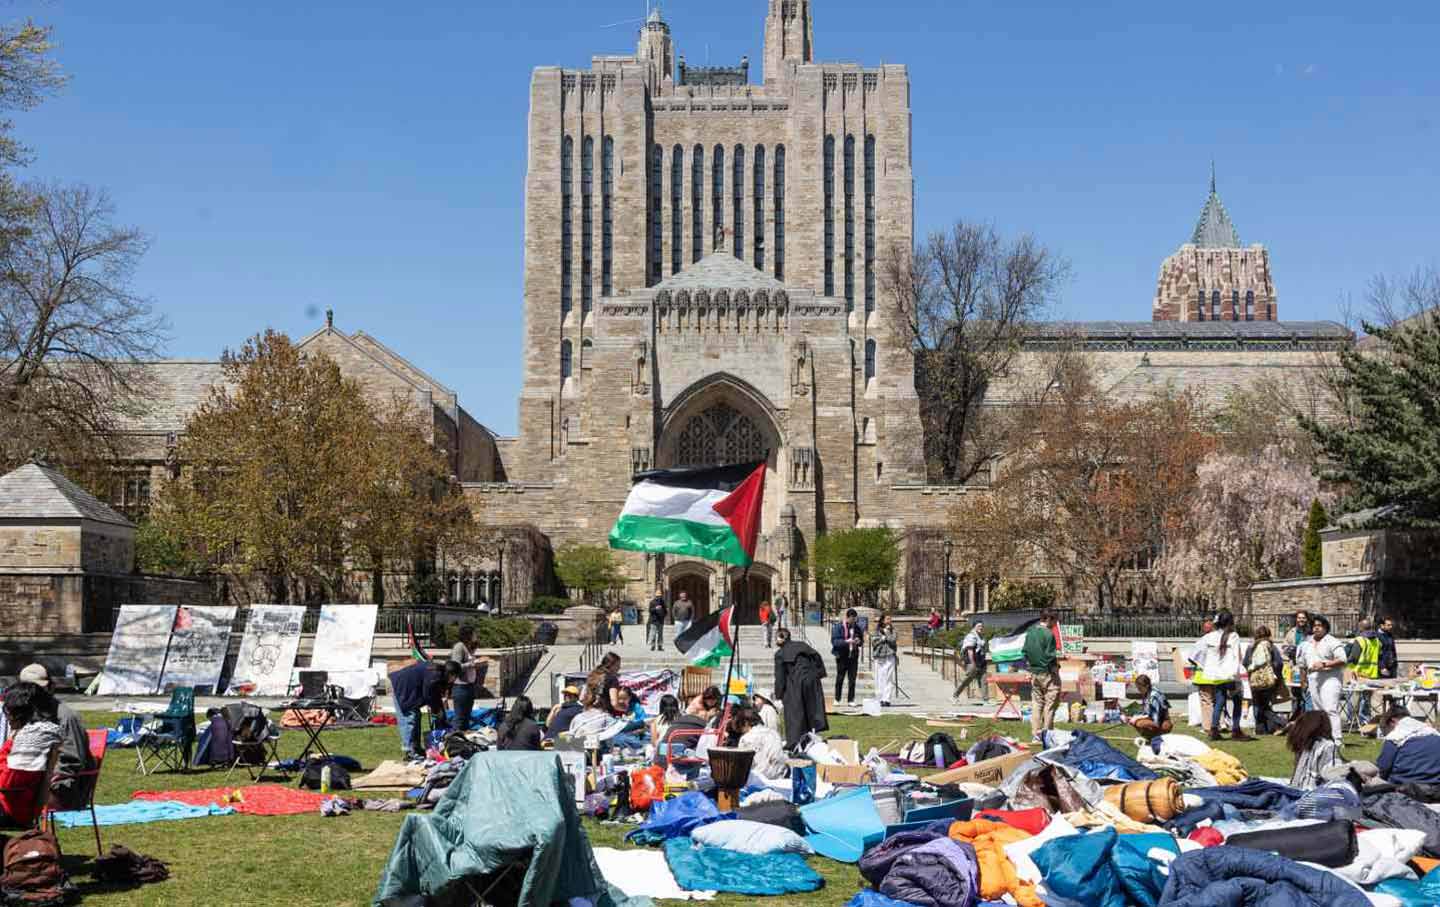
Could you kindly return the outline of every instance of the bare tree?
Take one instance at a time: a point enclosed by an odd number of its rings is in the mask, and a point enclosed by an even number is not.
[[[120,420],[140,404],[141,361],[158,357],[166,337],[166,321],[154,312],[149,301],[131,290],[133,271],[149,245],[145,236],[134,228],[115,225],[113,206],[104,192],[82,185],[30,187],[33,204],[22,230],[0,249],[0,418],[9,430],[0,433],[0,468],[7,468],[38,451],[75,466],[114,456]]]
[[[1380,273],[1372,277],[1367,287],[1365,299],[1369,315],[1368,321],[1381,327],[1393,327],[1427,313],[1433,313],[1440,309],[1440,267],[1432,266],[1418,268],[1407,277],[1397,280]]]
[[[997,380],[1007,377],[1032,326],[1045,315],[1069,272],[1069,265],[1028,234],[1014,239],[1003,239],[993,227],[959,221],[948,231],[935,231],[913,250],[893,244],[882,262],[881,279],[895,316],[888,320],[896,343],[906,345],[914,354],[916,389],[920,399],[927,467],[933,481],[965,484],[1005,454],[1010,435],[1002,419],[984,407],[986,394]]]

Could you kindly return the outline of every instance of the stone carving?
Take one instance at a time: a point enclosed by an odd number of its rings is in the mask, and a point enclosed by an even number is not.
[[[811,447],[796,447],[791,449],[790,464],[790,487],[800,489],[813,488],[814,482],[815,450]]]
[[[792,394],[801,397],[808,395],[810,387],[810,371],[808,357],[808,342],[803,336],[796,341],[794,348],[794,367],[792,373]]]

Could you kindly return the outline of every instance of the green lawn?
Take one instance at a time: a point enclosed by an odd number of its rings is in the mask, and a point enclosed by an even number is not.
[[[89,826],[60,832],[69,870],[86,903],[114,907],[137,905],[212,905],[251,900],[295,907],[369,904],[402,817],[392,814],[358,813],[328,820],[319,816],[268,817],[228,816],[174,822],[101,828],[104,844],[121,843],[136,851],[158,857],[171,865],[169,882],[126,890],[96,888],[89,876],[93,837]],[[222,771],[141,777],[136,770],[133,750],[112,750],[107,757],[97,799],[101,803],[125,802],[135,790],[215,787],[224,784]],[[398,742],[394,728],[327,732],[326,741],[332,751],[356,757],[368,768],[397,754]],[[856,868],[817,858],[812,863],[827,881],[822,893],[771,900],[775,905],[833,905],[845,902],[863,883]],[[906,717],[854,718],[832,716],[832,733],[856,737],[863,749],[913,735],[907,728],[918,720]],[[1278,737],[1248,743],[1221,742],[1220,746],[1241,758],[1255,775],[1289,775],[1291,760]],[[607,825],[586,819],[586,828],[595,846],[620,846],[629,826]],[[978,722],[969,732],[970,741],[992,730],[1028,738],[1028,727],[1016,722]],[[1374,741],[1361,742],[1356,738],[1347,749],[1348,757],[1373,759],[1378,750]],[[285,731],[281,755],[296,755],[303,740],[299,731]],[[92,727],[114,722],[115,715],[94,712],[83,716]],[[722,895],[714,903],[719,907],[739,906],[745,898]],[[231,782],[248,784],[248,778],[237,772]]]

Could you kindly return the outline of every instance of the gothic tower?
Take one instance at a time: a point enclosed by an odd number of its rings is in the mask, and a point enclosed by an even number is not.
[[[766,23],[763,79],[766,85],[773,85],[787,78],[793,66],[814,63],[813,26],[810,0],[770,0]]]
[[[663,86],[673,82],[674,74],[674,51],[673,42],[668,24],[663,20],[659,4],[650,12],[640,33],[637,51],[637,60],[647,65],[647,81],[652,92],[658,91]]]

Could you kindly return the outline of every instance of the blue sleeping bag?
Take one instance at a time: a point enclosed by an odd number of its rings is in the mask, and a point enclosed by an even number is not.
[[[749,854],[696,844],[685,838],[673,838],[665,842],[664,849],[667,862],[680,888],[693,891],[714,891],[753,895],[780,895],[815,891],[822,886],[823,880],[806,862],[802,855],[794,853]]]
[[[1159,777],[1156,773],[1115,748],[1098,736],[1082,730],[1077,730],[1072,733],[1068,747],[1064,753],[1047,757],[1078,770],[1082,775],[1093,780],[1117,780],[1122,781],[1153,780]]]
[[[896,900],[871,889],[862,889],[843,906],[846,907],[915,907],[905,902]]]
[[[1440,902],[1440,874],[1432,870],[1422,880],[1404,879],[1388,879],[1380,882],[1373,888],[1374,892],[1392,896],[1400,900],[1405,907],[1433,907]]]
[[[1148,855],[1158,849],[1174,856],[1179,852],[1174,838],[1167,834],[1156,833],[1119,835],[1112,827],[1101,830],[1053,839],[1032,853],[1032,859],[1044,876],[1047,889],[1059,899],[1092,907],[1155,907],[1166,883],[1161,863]]]
[[[1304,865],[1274,854],[1242,848],[1230,848],[1221,846],[1185,853],[1170,864],[1170,873],[1158,907],[1371,907],[1369,900],[1362,891],[1332,873]]]

